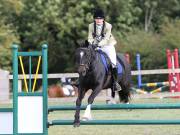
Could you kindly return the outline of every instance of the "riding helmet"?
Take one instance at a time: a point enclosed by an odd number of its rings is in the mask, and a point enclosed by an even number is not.
[[[99,9],[96,9],[94,13],[94,19],[104,19],[105,17],[103,10]]]

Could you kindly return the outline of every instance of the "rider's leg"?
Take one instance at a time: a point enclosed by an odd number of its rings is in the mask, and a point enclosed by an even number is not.
[[[117,66],[116,62],[117,64],[116,53],[114,45],[106,45],[108,46],[104,46],[100,49],[107,54],[111,61],[112,65],[112,70],[113,84],[113,90],[116,91],[120,91],[121,89],[121,87],[118,82],[118,71]]]
[[[120,91],[121,89],[121,87],[118,82],[118,68],[117,67],[113,67],[112,71],[113,77],[113,90],[116,91]]]

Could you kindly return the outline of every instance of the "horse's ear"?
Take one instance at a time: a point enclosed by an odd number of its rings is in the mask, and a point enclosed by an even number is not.
[[[88,40],[85,40],[84,45],[84,47],[88,47],[89,45],[89,44]]]
[[[88,48],[89,44],[89,43],[86,39],[85,41],[81,41],[80,46],[81,47]]]

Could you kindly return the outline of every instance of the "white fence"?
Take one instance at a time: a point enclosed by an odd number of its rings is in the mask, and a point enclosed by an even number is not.
[[[132,75],[140,75],[138,74],[145,75],[161,74],[177,73],[180,73],[180,69],[157,69],[153,70],[146,70],[136,71],[132,71]],[[48,79],[55,79],[59,78],[57,79],[64,78],[77,78],[79,77],[78,73],[59,73],[55,74],[48,74]],[[18,78],[19,79],[18,84],[19,82],[18,87],[19,85],[18,90],[21,91],[22,89],[22,80],[24,79],[23,75],[19,75]],[[10,81],[11,80],[13,79],[13,75],[11,75],[4,77],[5,76],[0,76],[0,80],[1,80],[5,79]],[[39,74],[37,77],[38,79],[42,79],[42,74]],[[1,91],[0,93],[0,97],[5,96],[3,92]],[[35,78],[35,74],[32,74],[31,77],[33,79]],[[29,75],[26,75],[26,78],[29,79]],[[8,94],[7,94],[8,96],[10,95]],[[8,83],[9,85],[9,82]]]
[[[159,74],[163,74],[176,73],[180,73],[180,69],[157,69],[153,70],[144,70],[138,71],[138,70],[130,72],[133,74],[131,75],[137,75],[141,74],[142,75],[148,75]],[[77,78],[79,77],[78,73],[57,73],[53,74],[48,74],[48,78],[50,79],[61,78]],[[37,77],[37,78],[42,79],[42,74],[39,74]],[[19,79],[23,79],[23,75],[19,75],[18,77]],[[9,75],[9,79],[13,79],[13,75]],[[35,76],[35,74],[32,74],[31,78],[33,79]],[[26,75],[26,78],[29,79],[29,75]]]
[[[9,90],[9,77],[8,79],[9,75],[9,72],[4,70],[0,70],[0,102],[6,100],[8,100],[10,95],[8,94],[10,93]]]

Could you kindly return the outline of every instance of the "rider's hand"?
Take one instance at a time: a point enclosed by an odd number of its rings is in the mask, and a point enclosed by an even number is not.
[[[94,50],[98,50],[102,47],[100,46],[99,46],[97,42],[93,41],[92,44],[91,44],[94,49]]]
[[[94,49],[97,50],[98,50],[102,47],[98,46]]]
[[[91,44],[92,48],[95,49],[97,48],[97,45],[95,44]]]

